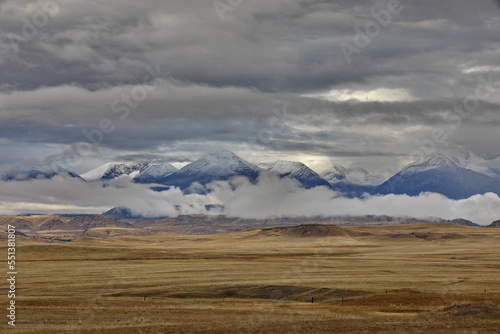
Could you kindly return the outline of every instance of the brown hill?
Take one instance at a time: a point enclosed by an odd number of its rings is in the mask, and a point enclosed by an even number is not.
[[[140,227],[133,226],[129,223],[95,215],[83,216],[66,216],[44,215],[35,215],[31,216],[0,216],[0,229],[6,230],[7,225],[12,225],[16,227],[17,234],[41,240],[58,241],[68,241],[85,236],[92,236],[106,238],[113,236],[126,235],[150,235],[149,231],[145,230]],[[111,229],[107,232],[99,231],[103,228]],[[1,234],[0,239],[5,239],[6,235]],[[122,230],[130,230],[128,232]]]
[[[91,228],[77,235],[76,238],[82,238],[87,237],[105,239],[121,236],[147,236],[155,234],[145,229],[133,228],[107,227],[99,227],[97,228]]]
[[[333,236],[342,237],[349,237],[348,232],[344,228],[334,225],[308,224],[304,225],[266,228],[262,229],[257,235],[272,236],[305,237],[329,237]]]
[[[487,227],[492,228],[500,228],[500,220],[498,220],[493,222]]]

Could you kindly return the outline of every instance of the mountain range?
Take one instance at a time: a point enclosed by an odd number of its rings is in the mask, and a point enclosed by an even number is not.
[[[53,163],[37,164],[30,163],[23,166],[15,166],[9,169],[1,175],[0,179],[3,181],[24,181],[34,179],[51,179],[58,175],[65,175],[74,178],[81,178],[78,174],[70,169],[63,166],[57,163]]]
[[[303,187],[307,189],[319,186],[328,187],[348,197],[358,197],[367,194],[375,195],[398,194],[406,194],[410,196],[416,196],[423,192],[438,193],[452,199],[462,199],[478,194],[492,192],[500,195],[500,168],[496,160],[486,161],[468,152],[438,153],[425,157],[408,165],[384,182],[374,185],[371,173],[361,168],[349,169],[335,163],[320,175],[301,162],[280,160],[269,166],[262,168],[241,158],[229,150],[222,150],[207,155],[179,169],[164,161],[156,160],[142,160],[127,162],[111,162],[81,175],[82,179],[89,182],[105,182],[120,177],[126,177],[137,183],[151,184],[154,190],[163,190],[174,185],[188,192],[199,192],[206,191],[205,186],[214,181],[225,181],[237,176],[244,177],[254,183],[263,171],[276,174],[281,178],[293,178]],[[80,179],[78,174],[58,164],[36,166],[28,166],[13,168],[2,176],[2,180],[7,181],[24,180],[45,178],[49,179],[61,174]]]
[[[153,160],[137,160],[139,161],[123,162],[111,162],[103,165],[82,175],[82,176],[86,181],[111,180],[123,176],[127,176],[130,178],[134,178],[140,176],[139,179],[147,179],[151,178],[151,175],[155,175],[159,172],[166,174],[169,171],[175,171],[176,169],[170,164]]]
[[[197,183],[203,186],[213,181],[224,181],[236,176],[242,176],[247,178],[252,181],[256,180],[262,170],[255,165],[239,157],[232,152],[227,150],[222,150],[207,155],[187,165],[175,172],[168,175],[161,176],[157,178],[155,183],[172,186],[176,186],[185,189],[190,187],[193,183]]]
[[[374,188],[374,193],[379,194],[406,194],[410,196],[416,196],[423,192],[430,192],[439,193],[451,199],[463,199],[478,194],[482,194],[488,192],[492,192],[500,195],[500,180],[488,175],[466,168],[467,164],[470,160],[462,160],[455,156],[451,156],[444,154],[435,154],[435,155],[421,159],[407,166],[395,175],[381,185]]]
[[[295,179],[303,186],[308,189],[313,188],[319,186],[326,186],[328,187],[332,185],[325,179],[301,162],[297,162],[278,160],[267,170],[278,175],[282,178],[286,177]]]

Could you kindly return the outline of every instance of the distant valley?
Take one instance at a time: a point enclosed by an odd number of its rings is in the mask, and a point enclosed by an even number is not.
[[[119,217],[112,217],[108,214],[101,215],[43,215],[21,216],[0,216],[0,226],[2,230],[0,234],[0,239],[6,239],[5,229],[8,224],[16,226],[19,237],[47,242],[67,242],[83,238],[91,238],[106,239],[114,237],[134,236],[132,237],[162,235],[210,235],[227,233],[256,228],[273,228],[279,226],[325,225],[348,226],[367,226],[400,225],[435,223],[451,224],[467,226],[479,226],[472,222],[462,219],[447,220],[438,218],[427,220],[386,216],[328,217],[280,217],[265,219],[246,219],[223,216],[195,215],[186,215],[173,218],[151,219],[119,219]],[[492,222],[491,227],[496,228],[500,227],[499,222]]]

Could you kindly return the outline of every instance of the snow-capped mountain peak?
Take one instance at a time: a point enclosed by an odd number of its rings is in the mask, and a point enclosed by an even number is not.
[[[86,181],[92,181],[99,180],[113,164],[114,163],[110,162],[96,168],[81,175]]]
[[[141,183],[155,183],[161,178],[169,175],[179,170],[167,162],[153,162],[146,168],[141,172],[134,178],[134,182]]]
[[[113,162],[107,163],[101,166],[82,175],[83,178],[88,181],[106,180],[110,180],[118,177],[124,175],[134,177],[138,174],[143,171],[154,162],[151,160],[139,160],[141,161],[119,162]]]
[[[322,177],[307,166],[300,162],[279,160],[272,165],[268,170],[269,171],[277,174],[281,177],[290,177],[295,179],[299,181],[303,186],[307,188],[311,188],[317,186],[329,186],[328,182],[322,178]]]
[[[229,150],[223,150],[212,153],[210,153],[189,164],[172,174],[158,180],[158,182],[167,185],[171,185],[180,187],[184,189],[188,187],[195,182],[204,185],[217,180],[227,180],[235,176],[243,176],[253,181],[257,178],[260,173],[261,169],[255,165],[239,157]]]
[[[231,169],[236,166],[241,165],[253,166],[253,165],[246,161],[241,158],[232,152],[226,149],[224,149],[219,151],[208,154],[196,161],[198,161],[211,164],[216,165],[223,168]]]
[[[426,156],[408,165],[402,169],[402,173],[410,174],[439,168],[454,167],[467,169],[479,173],[487,175],[500,181],[500,165],[497,160],[486,160],[471,152],[465,150],[457,149],[444,152],[440,151],[428,156]]]
[[[58,175],[64,174],[69,176],[73,178],[81,178],[78,174],[70,169],[56,162],[50,163],[45,163],[32,163],[24,165],[14,167],[2,175],[1,179],[5,181],[22,181],[34,179],[50,179]]]
[[[182,168],[181,170],[186,170],[195,171],[200,170],[204,168],[217,168],[228,172],[241,170],[242,169],[248,169],[257,172],[261,170],[258,167],[241,158],[232,152],[226,149],[216,152],[207,154],[194,162]]]
[[[437,152],[408,165],[388,180],[375,189],[375,193],[385,194],[389,193],[400,194],[406,194],[412,196],[416,196],[423,192],[433,192],[442,194],[453,199],[460,199],[467,198],[476,194],[483,194],[489,192],[500,194],[500,182],[493,177],[483,172],[485,169],[484,160],[466,151],[449,151],[445,152]]]
[[[302,172],[309,168],[304,164],[300,162],[292,161],[277,160],[269,169],[269,170],[280,174],[285,173],[293,173]]]
[[[322,177],[331,184],[335,184],[339,182],[344,182],[348,181],[347,179],[347,175],[350,171],[348,169],[340,165],[332,163],[332,167],[322,172],[320,175]]]
[[[402,171],[404,173],[413,173],[439,168],[449,167],[448,168],[458,167],[468,169],[482,173],[486,171],[486,169],[483,165],[484,160],[469,152],[464,150],[452,150],[448,151],[437,151],[431,155],[425,156],[418,160],[406,166]]]
[[[320,175],[332,185],[336,186],[350,184],[355,185],[368,186],[372,186],[378,184],[382,182],[387,179],[379,172],[369,171],[364,168],[359,166],[355,166],[347,168],[337,163],[331,162],[331,167],[323,171]]]

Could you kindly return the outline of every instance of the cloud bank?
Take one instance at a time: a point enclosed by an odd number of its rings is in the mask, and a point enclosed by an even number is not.
[[[254,185],[244,178],[237,178],[227,182],[215,182],[207,186],[211,193],[202,195],[196,194],[185,195],[178,187],[161,192],[155,192],[145,185],[131,183],[128,178],[118,178],[104,188],[100,182],[88,183],[75,179],[56,178],[51,180],[39,180],[12,182],[0,182],[0,214],[9,215],[29,212],[52,213],[100,213],[117,206],[130,208],[133,213],[147,217],[166,216],[177,216],[181,214],[225,214],[229,216],[248,218],[263,218],[271,216],[358,215],[378,215],[407,216],[419,218],[438,217],[446,219],[463,218],[484,225],[500,218],[500,198],[495,194],[476,195],[464,200],[452,200],[438,194],[424,193],[416,197],[401,195],[371,196],[355,199],[347,198],[324,187],[302,189],[294,179],[281,179],[272,174],[263,173]],[[222,212],[208,212],[206,205],[223,204],[224,208]]]

